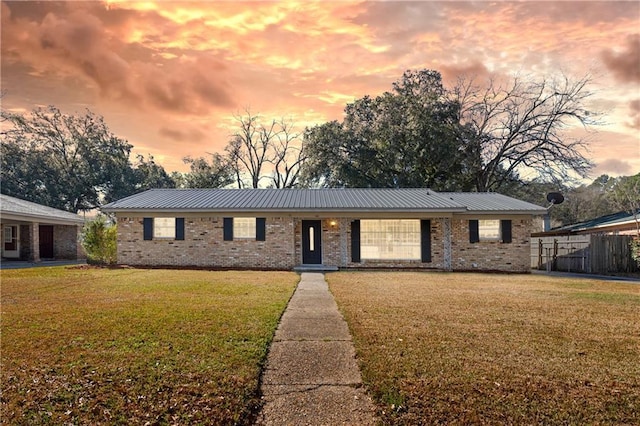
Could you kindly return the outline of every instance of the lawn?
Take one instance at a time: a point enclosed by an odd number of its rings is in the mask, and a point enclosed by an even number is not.
[[[257,398],[260,372],[277,323],[298,281],[297,274],[281,272],[220,272],[175,270],[37,268],[29,270],[2,270],[1,413],[1,424],[250,424],[259,402]]]
[[[529,275],[508,275],[431,273],[344,272],[327,275],[331,290],[350,327],[365,384],[378,404],[383,424],[640,424],[640,285],[581,279],[563,279]]]

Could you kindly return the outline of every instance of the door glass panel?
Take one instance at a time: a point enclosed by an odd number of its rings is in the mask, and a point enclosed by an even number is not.
[[[314,241],[314,227],[312,226],[310,227],[309,228],[309,250],[313,252],[315,250]]]

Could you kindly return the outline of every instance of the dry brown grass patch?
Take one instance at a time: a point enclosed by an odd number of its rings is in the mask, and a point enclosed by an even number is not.
[[[219,272],[127,269],[95,269],[35,268],[2,272],[2,372],[1,420],[3,424],[235,424],[249,424],[259,402],[257,395],[260,372],[275,328],[298,279],[294,273]]]
[[[640,286],[588,280],[563,279],[524,275],[425,273],[337,273],[328,276],[330,287],[352,331],[365,382],[378,402],[384,424],[462,424],[475,423],[498,424],[567,424],[604,423],[633,424],[640,421]]]

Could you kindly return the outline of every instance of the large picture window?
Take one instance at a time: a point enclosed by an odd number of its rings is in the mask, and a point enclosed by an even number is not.
[[[362,259],[379,260],[421,260],[421,229],[420,220],[360,220],[360,254]]]
[[[169,238],[174,239],[176,235],[176,219],[173,217],[161,217],[153,219],[153,238]]]
[[[233,220],[233,239],[256,239],[256,217],[250,217],[246,218],[244,217],[234,217]]]

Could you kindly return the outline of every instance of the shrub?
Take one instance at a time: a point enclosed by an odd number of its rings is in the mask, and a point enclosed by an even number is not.
[[[636,261],[639,266],[640,266],[640,236],[631,240],[630,245],[632,258]]]
[[[86,252],[88,263],[97,264],[115,264],[117,260],[117,226],[108,222],[104,216],[100,215],[94,220],[84,226],[82,238],[82,244]]]

